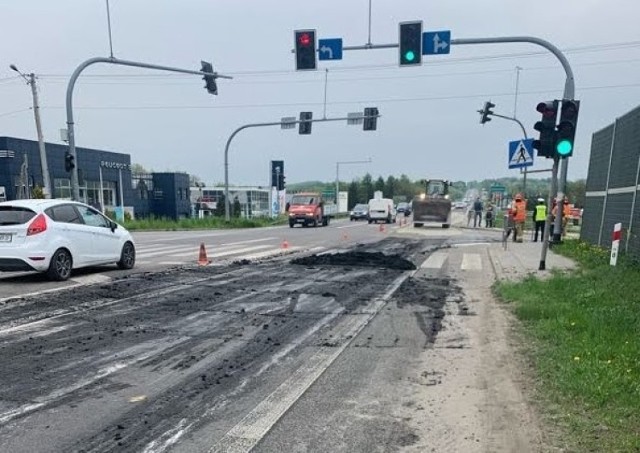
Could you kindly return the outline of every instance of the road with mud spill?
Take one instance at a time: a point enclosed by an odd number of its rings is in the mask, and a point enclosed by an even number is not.
[[[174,269],[162,272],[136,274],[111,282],[3,302],[0,308],[0,450],[4,452],[107,452],[324,451],[384,451],[393,451],[416,442],[416,435],[400,420],[361,420],[333,410],[327,399],[359,401],[354,394],[365,389],[392,392],[414,352],[431,344],[441,329],[445,301],[459,298],[459,288],[449,279],[413,279],[414,271],[445,239],[387,238],[377,243],[358,246],[335,255],[286,257],[260,262],[241,261],[227,266]],[[372,383],[373,366],[393,375],[384,385]],[[298,404],[300,415],[287,421]],[[325,429],[313,429],[321,420]],[[352,428],[351,435],[344,432],[345,425]]]

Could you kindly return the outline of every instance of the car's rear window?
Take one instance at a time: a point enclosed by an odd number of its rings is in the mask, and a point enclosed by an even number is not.
[[[15,206],[0,206],[0,226],[15,225],[19,225],[24,224],[31,220],[36,214],[35,212],[27,208]]]

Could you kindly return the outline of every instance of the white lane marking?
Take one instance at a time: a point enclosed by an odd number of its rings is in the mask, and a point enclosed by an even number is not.
[[[487,242],[473,242],[469,243],[463,243],[453,244],[451,247],[455,248],[473,246],[478,246],[491,245],[491,243]]]
[[[474,253],[464,253],[463,256],[461,267],[462,270],[482,270],[482,262],[480,254]]]
[[[68,285],[60,287],[46,289],[29,293],[16,295],[0,298],[0,304],[10,300],[17,299],[22,299],[37,296],[44,294],[56,292],[64,290],[71,289],[82,286],[81,284],[71,284],[73,285]]]
[[[222,257],[232,255],[241,254],[254,251],[261,250],[268,248],[273,248],[273,245],[260,245],[238,249],[230,250],[222,252],[212,253],[207,253],[207,257]],[[178,253],[172,254],[168,254],[172,257],[187,257],[192,256],[197,258],[199,251],[197,250],[194,252]]]
[[[133,364],[143,361],[155,354],[155,351],[128,361],[116,363],[100,370],[95,374],[72,385],[55,391],[44,397],[37,398],[38,402],[22,406],[4,413],[0,414],[0,426],[17,417],[33,411],[45,406],[58,399],[92,384],[97,381]]]
[[[293,350],[326,325],[345,310],[341,307],[324,317],[302,335],[298,337],[284,349],[273,356],[269,362],[265,364],[255,373],[251,377],[252,380],[258,377],[289,354]],[[195,423],[195,421],[185,426],[187,419],[182,419],[177,426],[164,433],[157,439],[149,443],[143,451],[143,453],[163,453],[181,437],[189,431]],[[234,389],[232,395],[236,395],[242,391],[249,383],[251,379],[245,379],[236,389]],[[213,415],[218,408],[218,405],[206,412],[203,418],[207,418]],[[270,311],[276,311],[276,309]]]
[[[0,336],[17,330],[30,329],[34,326],[42,325],[52,321],[52,320],[61,318],[91,310],[106,307],[136,298],[147,299],[157,297],[175,292],[184,290],[184,287],[213,279],[210,277],[201,278],[177,283],[167,288],[142,294],[134,295],[119,299],[111,300],[107,302],[101,303],[78,310],[64,311],[44,319],[22,324],[4,329],[0,329]],[[38,294],[49,292],[60,291],[63,289],[73,288],[82,285],[75,285],[62,288],[55,288],[52,290],[40,292]],[[27,297],[24,295],[18,296],[8,298],[13,299],[17,297]]]
[[[436,252],[431,255],[424,261],[420,267],[423,269],[441,269],[448,256],[448,254],[444,252]]]
[[[230,453],[251,451],[273,426],[289,409],[311,386],[378,313],[393,294],[410,275],[410,273],[406,273],[396,279],[387,292],[381,297],[375,300],[372,305],[372,312],[362,319],[358,319],[345,338],[349,338],[343,344],[337,347],[321,347],[298,369],[275,390],[260,403],[235,426],[230,430],[210,449],[209,453],[223,452]]]
[[[162,261],[155,264],[166,266],[170,266],[179,265],[185,264],[185,261]]]
[[[176,443],[184,434],[187,431],[191,428],[193,424],[186,425],[187,419],[181,419],[178,426],[165,433],[158,439],[153,441],[146,446],[142,453],[159,453],[163,452],[168,448]]]
[[[347,225],[336,227],[336,229],[342,229],[360,227],[369,225],[366,222],[361,224],[359,223],[348,225]]]
[[[78,283],[85,285],[95,284],[108,282],[112,280],[112,278],[106,275],[100,274],[89,274],[81,276],[72,278],[71,280]]]

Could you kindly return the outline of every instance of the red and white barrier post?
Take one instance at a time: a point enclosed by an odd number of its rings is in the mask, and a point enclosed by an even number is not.
[[[622,233],[622,223],[615,223],[614,228],[612,239],[612,243],[610,261],[610,266],[616,266],[617,262],[618,255],[620,242]]]

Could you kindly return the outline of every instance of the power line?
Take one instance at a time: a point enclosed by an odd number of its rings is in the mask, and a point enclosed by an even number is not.
[[[428,78],[473,75],[504,73],[510,73],[514,71],[511,68],[507,69],[500,69],[469,71],[462,71],[442,73],[436,73],[371,77],[332,78],[330,82],[335,83],[386,80],[404,80]],[[166,86],[181,86],[194,85],[190,82],[153,82],[138,80],[140,81],[79,81],[84,85],[90,85],[139,86],[143,85]],[[322,81],[321,77],[311,80],[307,79],[299,80],[270,80],[248,81],[234,81],[232,85],[267,85],[290,84],[314,84]],[[634,59],[606,60],[598,62],[589,62],[573,64],[574,67],[607,65],[640,62],[640,58]],[[529,71],[561,69],[557,66],[549,65],[549,66],[526,67],[522,69]],[[59,84],[68,83],[64,80],[46,80],[46,83]]]
[[[510,53],[491,55],[454,58],[449,58],[445,60],[433,61],[429,61],[428,66],[454,65],[456,64],[517,58],[523,58],[545,56],[551,56],[548,52],[540,51],[532,51],[530,52]],[[618,50],[636,47],[640,47],[640,41],[619,42],[621,43],[598,44],[576,47],[562,49],[564,53],[581,53]],[[190,77],[185,75],[163,74],[153,74],[138,73],[134,74],[83,74],[83,78],[147,78]],[[249,76],[290,75],[296,72],[292,70],[287,69],[285,70],[261,70],[239,71],[225,71],[225,74],[236,76]],[[342,72],[368,70],[398,69],[397,64],[385,64],[383,65],[363,65],[336,67],[331,69],[334,72]],[[68,78],[71,74],[41,74],[41,76],[52,78]]]
[[[14,111],[2,113],[0,113],[0,117],[8,116],[24,112],[30,111],[32,109],[30,108],[25,108],[27,109],[22,109]]]
[[[323,105],[323,102],[298,102],[296,103],[246,104],[214,105],[185,105],[181,106],[175,105],[141,106],[80,106],[75,108],[81,110],[200,110],[204,109],[209,110],[223,109],[260,108]],[[490,93],[458,95],[403,98],[373,99],[368,99],[326,102],[327,104],[336,105],[341,105],[375,103],[391,103],[406,102],[451,100],[480,98],[513,96],[513,92],[505,92],[503,93]],[[640,83],[635,83],[631,84],[607,85],[584,87],[577,91],[588,91],[606,89],[629,88],[640,87]],[[520,95],[532,95],[556,93],[558,90],[547,90],[521,91]],[[63,106],[50,106],[41,108],[49,109],[63,109]]]

